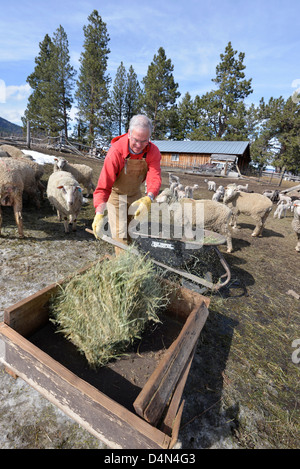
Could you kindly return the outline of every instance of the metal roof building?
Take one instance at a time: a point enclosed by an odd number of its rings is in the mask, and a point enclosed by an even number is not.
[[[192,166],[207,164],[211,164],[213,160],[216,161],[232,161],[236,156],[237,160],[237,163],[240,169],[246,169],[250,161],[250,145],[248,141],[182,141],[160,140],[154,140],[153,142],[160,150],[162,157],[162,166],[188,168]]]

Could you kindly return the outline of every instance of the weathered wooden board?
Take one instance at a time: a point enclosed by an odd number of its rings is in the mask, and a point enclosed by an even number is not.
[[[182,288],[173,291],[169,307],[168,314],[183,325],[178,337],[166,351],[158,366],[150,377],[134,404],[136,414],[81,378],[29,341],[27,337],[39,330],[48,320],[48,307],[49,299],[58,289],[60,284],[53,284],[6,309],[4,323],[0,323],[0,361],[14,373],[22,378],[49,400],[111,448],[138,449],[147,449],[170,448],[175,444],[178,434],[183,407],[181,397],[192,361],[196,343],[208,314],[209,299],[189,290]]]

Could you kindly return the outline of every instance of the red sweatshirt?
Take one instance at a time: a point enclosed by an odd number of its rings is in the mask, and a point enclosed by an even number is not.
[[[128,132],[126,134],[116,137],[112,140],[112,144],[106,156],[102,170],[99,177],[98,183],[93,195],[93,202],[96,210],[102,204],[107,202],[116,179],[124,167],[125,163],[125,159],[129,154],[129,149],[128,145],[129,141],[128,136]],[[141,159],[147,150],[146,161],[148,166],[148,170],[146,178],[147,187],[147,191],[153,193],[154,197],[158,196],[161,184],[161,166],[160,168],[161,155],[159,149],[153,143],[149,143],[146,148],[142,153],[137,155],[130,153],[130,158],[135,159]]]

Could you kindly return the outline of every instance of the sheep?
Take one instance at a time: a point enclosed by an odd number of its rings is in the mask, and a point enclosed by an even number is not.
[[[156,199],[157,202],[167,202],[169,212],[173,212],[174,222],[179,223],[181,226],[184,221],[181,218],[186,206],[186,213],[190,212],[192,217],[189,223],[193,226],[195,226],[197,220],[196,216],[198,207],[201,211],[203,208],[204,221],[204,229],[220,233],[226,238],[227,248],[227,252],[230,253],[233,251],[231,230],[229,224],[233,212],[224,204],[206,199],[195,200],[187,198],[179,200],[178,203],[174,198],[170,190],[164,190],[163,198],[160,198],[161,193]],[[190,205],[184,205],[186,204],[192,204]],[[189,208],[191,208],[191,213],[189,209]]]
[[[83,197],[81,188],[74,176],[70,173],[66,171],[58,171],[52,173],[48,179],[47,190],[47,196],[50,203],[56,209],[58,218],[60,221],[63,219],[65,233],[69,233],[68,217],[69,219],[69,223],[72,224],[72,231],[76,231],[76,227],[77,219],[81,209],[83,201]]]
[[[1,151],[5,151],[10,157],[17,158],[23,158],[24,154],[22,151],[14,146],[5,144],[3,145],[1,145],[0,148]]]
[[[300,201],[296,201],[293,203],[294,207],[294,218],[292,222],[292,228],[295,232],[297,236],[297,243],[295,248],[297,252],[300,252]]]
[[[1,161],[5,166],[11,170],[14,169],[20,171],[24,186],[22,193],[28,194],[30,198],[32,198],[37,208],[40,208],[40,203],[39,196],[40,192],[45,189],[41,182],[40,183],[40,178],[44,171],[42,166],[35,162],[29,160],[25,160],[21,158],[2,158]]]
[[[279,200],[277,204],[278,206],[283,200],[286,203],[291,204],[292,200],[289,196],[283,195],[285,194],[280,193],[279,196]]]
[[[212,200],[216,201],[220,202],[219,201],[223,200],[224,195],[225,191],[224,187],[221,184],[213,195],[212,198]]]
[[[263,195],[269,198],[272,202],[276,202],[278,199],[279,195],[279,191],[277,190],[273,190],[271,191],[264,191],[262,195]]]
[[[237,185],[237,189],[241,191],[248,192],[248,188],[249,184],[245,184],[247,185],[242,186],[244,185]]]
[[[178,185],[178,182],[174,182],[170,184],[170,190],[171,190],[174,195],[175,193],[175,189]]]
[[[180,181],[178,176],[176,176],[173,174],[169,173],[169,184],[170,184],[174,182],[178,183],[178,185]]]
[[[193,196],[194,190],[199,188],[199,185],[197,184],[192,185],[194,186],[186,186],[185,189],[185,196],[186,198],[190,198],[193,199]]]
[[[65,171],[70,172],[74,176],[78,183],[85,187],[87,191],[87,198],[91,193],[91,192],[95,190],[95,186],[92,181],[92,176],[93,170],[89,166],[82,164],[71,164],[65,159],[61,157],[56,157],[58,158],[54,158],[54,172],[59,171]]]
[[[175,186],[174,192],[175,196],[177,199],[178,200],[184,198],[185,198],[185,189],[183,185],[181,184],[179,184],[176,188]]]
[[[155,201],[158,203],[168,203],[172,200],[175,201],[175,196],[173,191],[169,188],[165,188],[156,198]]]
[[[252,232],[252,236],[255,237],[261,235],[267,218],[272,210],[272,202],[266,197],[261,194],[255,193],[247,193],[237,190],[236,184],[232,184],[227,186],[224,197],[224,203],[232,209],[233,213],[231,224],[233,228],[237,228],[237,218],[240,213],[251,217],[255,220],[256,224],[254,231]]]
[[[204,182],[207,182],[208,186],[208,190],[211,191],[216,191],[216,182],[214,181],[209,181],[206,179],[205,178]]]
[[[18,234],[20,238],[24,237],[23,229],[22,210],[22,196],[24,188],[24,183],[19,169],[12,167],[5,163],[4,158],[0,160],[0,233],[1,235],[2,219],[2,215],[1,206],[12,206],[13,208],[16,223],[18,230]]]
[[[292,212],[293,208],[292,204],[288,203],[284,203],[284,201],[280,201],[282,202],[278,204],[273,216],[274,216],[275,219],[277,215],[278,219],[279,219],[283,216],[281,215],[284,214],[284,217],[286,217],[286,210],[291,209]]]

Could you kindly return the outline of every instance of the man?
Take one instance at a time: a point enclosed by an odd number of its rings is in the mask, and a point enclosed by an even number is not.
[[[128,239],[128,226],[132,217],[139,218],[149,211],[151,203],[158,194],[161,184],[161,169],[160,165],[161,157],[159,150],[150,140],[152,124],[149,118],[143,115],[136,115],[130,121],[128,133],[114,138],[111,146],[104,161],[104,165],[99,177],[98,183],[93,195],[94,206],[96,213],[92,226],[95,237],[100,238],[103,231],[105,221],[104,212],[107,207],[108,217],[112,238],[127,245]],[[147,196],[142,197],[140,186],[146,179]],[[117,247],[116,253],[120,252]]]

